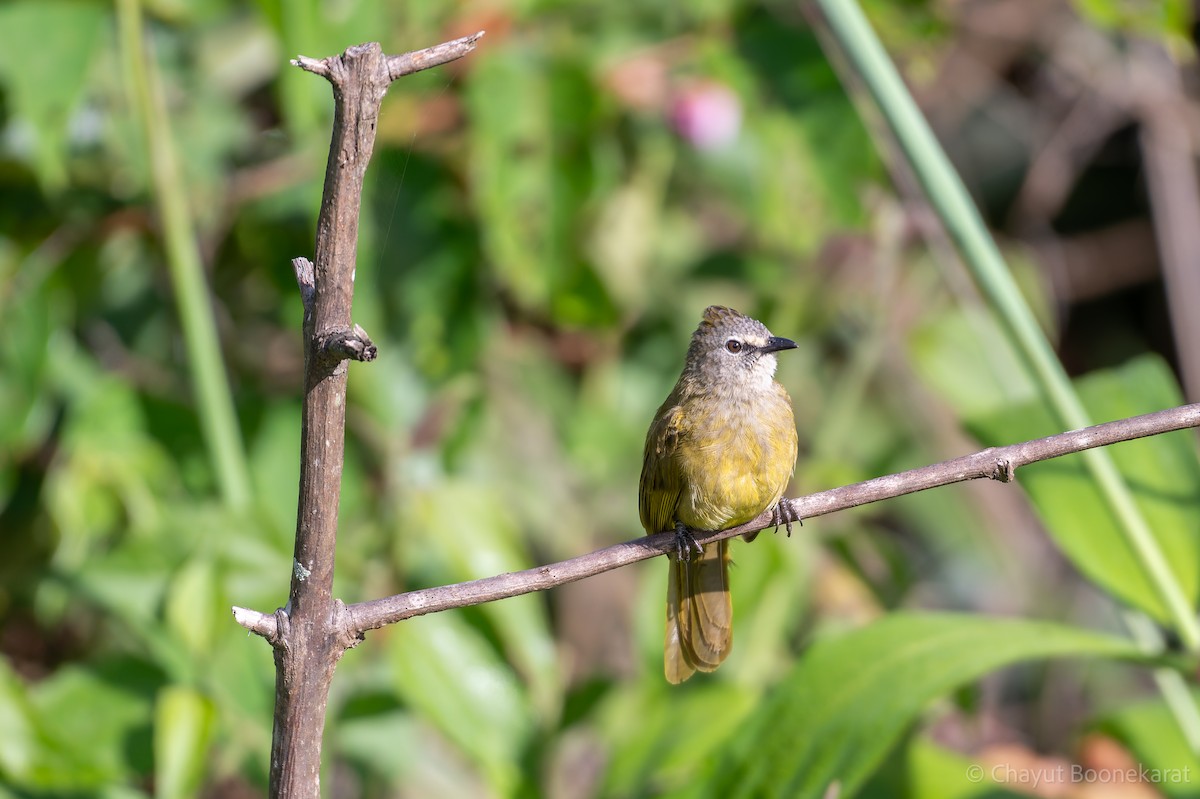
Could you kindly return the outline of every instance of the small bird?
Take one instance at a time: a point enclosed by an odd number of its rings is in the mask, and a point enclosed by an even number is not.
[[[741,524],[774,507],[777,522],[789,525],[797,519],[778,503],[793,473],[797,454],[797,436],[790,396],[774,378],[777,365],[776,352],[797,347],[793,340],[773,336],[762,323],[721,305],[707,308],[690,344],[681,377],[656,414],[647,434],[639,495],[640,519],[648,535],[675,529],[680,547],[669,571],[664,666],[667,681],[677,685],[697,671],[713,672],[732,649],[732,608],[728,577],[728,540],[700,547],[688,531],[716,531]]]

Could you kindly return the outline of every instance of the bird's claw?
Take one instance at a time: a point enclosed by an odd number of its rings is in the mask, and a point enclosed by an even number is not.
[[[774,532],[778,533],[778,527],[782,524],[785,526],[787,537],[791,537],[793,523],[798,523],[803,527],[803,521],[790,502],[786,500],[782,500],[772,509],[772,519],[774,527]]]
[[[687,527],[681,523],[677,523],[675,530],[677,560],[683,562],[690,561],[693,548],[697,554],[703,554],[703,546],[697,542],[695,538]]]

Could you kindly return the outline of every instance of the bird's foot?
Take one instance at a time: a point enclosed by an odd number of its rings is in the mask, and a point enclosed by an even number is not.
[[[693,549],[698,554],[703,554],[703,547],[696,540],[687,526],[680,522],[675,526],[677,558],[680,562],[690,561]]]
[[[790,501],[786,500],[782,500],[772,509],[772,517],[774,528],[774,532],[778,533],[778,528],[782,523],[785,527],[787,536],[791,537],[793,523],[798,523],[803,526],[802,520]]]

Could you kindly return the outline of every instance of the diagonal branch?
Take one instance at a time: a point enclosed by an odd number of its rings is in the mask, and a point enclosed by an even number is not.
[[[387,65],[391,79],[395,80],[406,75],[456,60],[474,50],[479,39],[484,36],[484,30],[477,33],[425,49],[387,57]]]
[[[1007,446],[990,448],[970,455],[785,501],[797,517],[810,518],[957,482],[983,478],[1012,483],[1019,467],[1100,446],[1200,426],[1200,404],[1191,404]],[[347,606],[344,618],[346,637],[358,637],[364,632],[416,616],[473,605],[547,589],[657,556],[675,552],[676,543],[674,531],[638,538],[557,563],[456,584],[424,589]],[[769,510],[748,523],[722,531],[695,535],[701,545],[773,526],[774,514]],[[238,623],[249,630],[267,637],[275,634],[275,617],[240,608],[233,609]]]

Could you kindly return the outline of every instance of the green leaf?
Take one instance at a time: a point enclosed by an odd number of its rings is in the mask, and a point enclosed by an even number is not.
[[[174,686],[164,689],[159,695],[155,716],[154,742],[155,764],[155,796],[161,799],[182,799],[196,795],[202,783],[208,751],[214,726],[215,712],[211,702],[203,695],[188,687]]]
[[[922,799],[1027,799],[1029,794],[1008,789],[991,778],[993,774],[1003,777],[1003,769],[989,769],[956,752],[945,749],[922,737],[915,736],[898,749],[882,768],[860,790],[861,799],[900,799],[910,797]]]
[[[366,769],[386,775],[394,779],[405,777],[420,766],[409,758],[398,756],[399,752],[408,753],[418,751],[423,747],[428,731],[411,713],[390,709],[385,709],[379,712],[371,712],[340,719],[335,726],[336,734],[335,743],[337,750],[342,756]]]
[[[599,712],[591,715],[597,718],[609,752],[605,767],[603,796],[657,796],[674,789],[685,788],[696,783],[696,764],[714,761],[728,744],[730,732],[752,711],[761,695],[757,686],[721,681],[693,681],[682,689],[667,685],[661,676],[661,632],[659,636],[660,653],[650,674],[653,679],[621,686],[604,698]]]
[[[1114,521],[1106,502],[1078,456],[1068,456],[1022,468],[1017,476],[1049,533],[1067,556],[1084,574],[1108,591],[1162,621],[1170,620],[1159,594],[1138,565],[1139,561]],[[1194,499],[1200,495],[1200,466],[1192,433],[1184,431],[1113,445],[1107,449],[1130,489],[1185,595],[1195,602],[1200,585],[1200,547],[1194,532],[1200,528],[1200,508]],[[1092,419],[1104,421],[1155,411],[1183,402],[1171,372],[1158,358],[1140,357],[1116,368],[1095,372],[1074,382]],[[966,426],[985,445],[993,446],[1031,439],[1057,432],[1049,414],[1039,405],[1025,404],[969,420]]]
[[[5,320],[5,334],[0,340],[0,453],[0,465],[15,456],[45,433],[53,418],[45,386],[46,363],[50,356],[50,339],[55,326],[62,323],[61,315],[46,291],[26,292],[11,298],[0,288],[0,310]],[[0,265],[0,283],[12,280]],[[32,260],[27,258],[25,262],[14,262],[14,269],[19,270]]]
[[[1027,403],[1036,396],[1038,389],[1020,362],[1018,355],[1005,339],[999,324],[977,307],[970,306],[928,314],[908,341],[910,359],[923,380],[962,417],[971,418],[1020,402]]]
[[[184,564],[172,581],[167,593],[164,611],[168,625],[177,638],[183,642],[191,656],[201,660],[211,651],[218,623],[227,623],[226,612],[217,583],[213,564],[208,557],[199,556],[190,559]]]
[[[472,194],[480,220],[483,252],[501,287],[522,307],[540,310],[568,324],[591,324],[611,317],[610,299],[596,275],[582,260],[580,222],[597,179],[591,137],[599,102],[588,71],[570,57],[558,58],[546,53],[552,46],[530,41],[521,46],[489,51],[476,63],[465,99],[473,121],[469,135]]]
[[[66,183],[65,152],[68,123],[83,93],[95,53],[102,40],[107,22],[107,4],[71,2],[60,0],[25,0],[0,7],[0,29],[3,33],[3,44],[0,48],[0,76],[10,89],[15,112],[34,128],[30,135],[38,171],[43,182],[56,189]]]
[[[301,414],[299,404],[293,403],[276,403],[266,409],[258,430],[251,443],[251,472],[255,487],[256,504],[274,525],[275,537],[290,550],[296,519],[297,489],[299,478],[298,444]]]
[[[158,523],[162,509],[157,499],[172,486],[176,473],[167,451],[147,435],[145,413],[139,397],[130,385],[100,372],[95,365],[81,360],[71,364],[75,369],[64,389],[70,398],[70,412],[63,427],[61,449],[62,465],[51,474],[47,484],[47,510],[63,534],[64,542],[56,552],[56,565],[67,572],[85,568],[94,553],[91,547],[108,534],[140,532]]]
[[[1132,33],[1163,38],[1174,37],[1178,43],[1190,42],[1190,26],[1193,15],[1186,0],[1167,0],[1149,4],[1128,0],[1075,0],[1074,5],[1085,19],[1089,20],[1098,27],[1128,34]]]
[[[895,614],[842,637],[817,643],[731,738],[735,742],[712,774],[704,795],[724,797],[786,796],[791,797],[822,797],[834,781],[841,785],[841,797],[852,796],[931,701],[997,668],[1023,661],[1061,656],[1094,656],[1135,659],[1140,655],[1134,643],[1053,623],[952,614]]]
[[[863,217],[862,204],[848,186],[859,186],[876,180],[880,172],[878,159],[861,121],[813,31],[805,26],[780,25],[774,15],[760,10],[739,15],[735,31],[737,49],[736,58],[753,71],[747,93],[761,92],[767,101],[761,108],[748,104],[746,127],[755,144],[753,183],[747,199],[753,211],[750,218],[766,240],[785,251],[807,252],[819,246],[823,231],[831,226],[859,224]],[[794,223],[799,217],[808,221],[803,227]]]
[[[472,179],[483,225],[484,248],[502,284],[524,304],[539,306],[548,301],[554,273],[542,256],[560,255],[549,250],[549,223],[553,218],[552,171],[546,71],[541,57],[514,47],[492,54],[473,77],[466,98],[476,124],[472,124]]]
[[[28,775],[27,786],[65,790],[92,789],[147,774],[151,766],[150,746],[151,698],[162,680],[161,674],[142,661],[120,658],[84,666],[66,666],[32,687],[29,694],[41,737],[36,762]]]
[[[447,479],[436,489],[414,494],[406,512],[403,529],[426,532],[414,535],[413,545],[423,550],[426,556],[436,553],[444,560],[447,581],[462,581],[528,568],[530,558],[520,538],[520,531],[499,492],[484,490],[472,482]],[[541,595],[526,595],[499,602],[486,603],[478,609],[493,626],[504,652],[523,678],[532,701],[542,719],[549,721],[557,716],[562,694],[562,675],[544,599]],[[454,519],[447,519],[444,508],[455,508]],[[472,519],[471,524],[458,524],[456,519]]]
[[[17,675],[10,669],[6,660],[0,658],[0,728],[6,732],[0,738],[0,775],[10,779],[19,779],[28,774],[35,760],[38,741],[32,709],[26,695],[25,686]]]
[[[497,795],[507,795],[520,780],[519,757],[532,730],[529,703],[507,664],[500,659],[484,639],[457,614],[445,614],[406,621],[388,639],[394,687],[407,703],[428,718],[476,764]]]
[[[168,580],[179,559],[161,538],[130,538],[108,552],[92,556],[88,563],[59,583],[51,582],[42,586],[46,604],[53,606],[54,593],[46,589],[64,587],[69,589],[75,599],[82,599],[101,610],[141,644],[160,667],[177,679],[192,679],[201,669],[200,662],[182,647],[162,623],[158,611],[166,597]]]
[[[1157,699],[1123,708],[1099,724],[1099,729],[1121,740],[1136,757],[1137,763],[1165,794],[1173,799],[1194,799],[1197,795],[1196,781],[1200,776],[1200,757],[1192,750],[1180,729],[1171,710],[1163,700]],[[1200,696],[1193,692],[1194,701],[1200,701]]]

